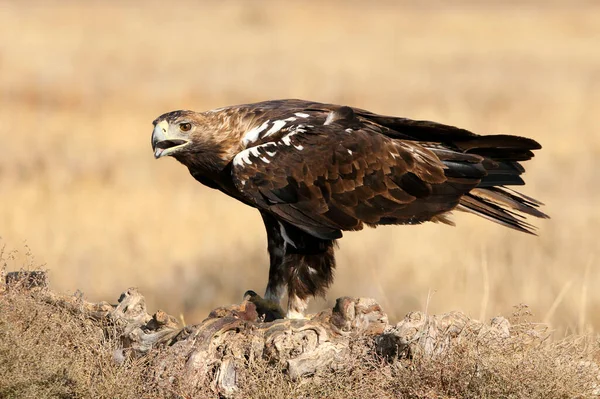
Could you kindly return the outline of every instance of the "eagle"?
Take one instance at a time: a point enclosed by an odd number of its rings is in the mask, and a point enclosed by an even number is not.
[[[303,318],[310,298],[323,295],[332,282],[335,265],[334,251],[343,231],[355,231],[381,225],[414,225],[430,221],[453,225],[449,215],[454,210],[468,212],[521,232],[534,234],[536,228],[527,221],[526,216],[548,218],[538,209],[542,203],[508,187],[523,185],[521,162],[529,160],[541,146],[530,138],[508,135],[478,135],[467,130],[435,122],[380,115],[359,108],[291,99],[232,106],[201,112],[181,110],[166,113],[155,119],[151,142],[155,158],[171,156],[184,165],[198,182],[236,199],[260,212],[266,229],[270,262],[268,281],[264,299],[279,306],[284,294],[288,295],[287,318]]]

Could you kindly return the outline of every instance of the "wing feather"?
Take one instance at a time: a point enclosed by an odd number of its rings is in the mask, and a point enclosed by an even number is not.
[[[278,138],[271,134],[269,143],[259,143],[254,147],[245,150],[234,158],[232,173],[234,182],[247,201],[320,238],[338,238],[343,230],[359,230],[365,224],[405,224],[420,223],[455,208],[462,194],[479,184],[481,175],[480,164],[458,162],[463,158],[469,161],[482,160],[476,155],[455,156],[457,165],[467,170],[459,173],[469,184],[444,187],[448,181],[448,168],[433,151],[415,142],[396,140],[381,134],[370,126],[347,128],[339,117],[326,125],[291,125]],[[272,155],[263,160],[267,147]]]

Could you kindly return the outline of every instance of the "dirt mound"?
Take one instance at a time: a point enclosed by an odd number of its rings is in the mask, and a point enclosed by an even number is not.
[[[524,321],[520,311],[510,321],[500,316],[484,324],[456,311],[436,316],[413,311],[397,324],[390,324],[381,307],[372,298],[339,298],[335,307],[302,320],[262,321],[260,306],[252,302],[215,309],[201,324],[181,327],[174,318],[160,311],[152,315],[147,314],[144,297],[133,288],[123,292],[117,304],[87,302],[80,295],[70,296],[56,294],[45,287],[44,274],[10,274],[0,292],[0,398],[44,398],[48,397],[119,398],[263,397],[274,398],[307,397],[393,397],[426,398],[450,397],[573,398],[599,396],[598,342],[590,338],[573,336],[553,341],[543,326]]]

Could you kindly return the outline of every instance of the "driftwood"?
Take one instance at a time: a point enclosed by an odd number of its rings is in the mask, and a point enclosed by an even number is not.
[[[128,357],[141,357],[153,352],[155,382],[168,389],[170,385],[186,386],[190,387],[211,384],[216,392],[225,397],[235,396],[246,366],[255,359],[265,359],[293,379],[314,374],[321,370],[341,368],[352,353],[353,343],[359,341],[367,343],[366,348],[372,348],[373,355],[392,361],[418,356],[437,356],[462,339],[487,337],[492,340],[509,337],[509,322],[501,317],[494,318],[489,325],[473,320],[458,311],[436,316],[414,311],[395,325],[390,325],[387,316],[374,299],[342,297],[338,299],[334,308],[323,311],[304,320],[281,319],[264,323],[260,304],[247,299],[241,304],[216,309],[200,324],[181,327],[174,318],[161,311],[148,315],[144,297],[134,288],[130,288],[121,295],[116,306],[105,302],[95,303],[87,302],[79,295],[70,296],[56,294],[46,288],[45,276],[38,272],[34,275],[20,271],[20,275],[9,273],[6,278],[7,287],[17,284],[29,289],[39,290],[45,301],[101,322],[102,326],[109,326],[120,338],[123,347],[114,352],[114,361],[120,363]]]

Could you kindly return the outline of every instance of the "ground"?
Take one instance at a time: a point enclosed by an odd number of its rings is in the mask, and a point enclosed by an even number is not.
[[[600,372],[597,339],[572,335],[559,339],[550,337],[547,327],[531,322],[526,308],[519,308],[507,319],[498,317],[490,322],[481,323],[457,312],[438,317],[415,312],[396,326],[389,324],[380,306],[374,300],[345,298],[339,300],[333,310],[324,312],[310,320],[279,320],[270,324],[259,321],[251,302],[217,309],[202,323],[181,330],[173,318],[159,311],[152,318],[146,313],[143,298],[135,289],[124,291],[117,307],[104,303],[93,305],[80,296],[61,295],[44,288],[25,289],[19,283],[0,287],[0,395],[5,399],[56,398],[132,399],[137,398],[355,398],[516,398],[597,398],[600,393]]]

